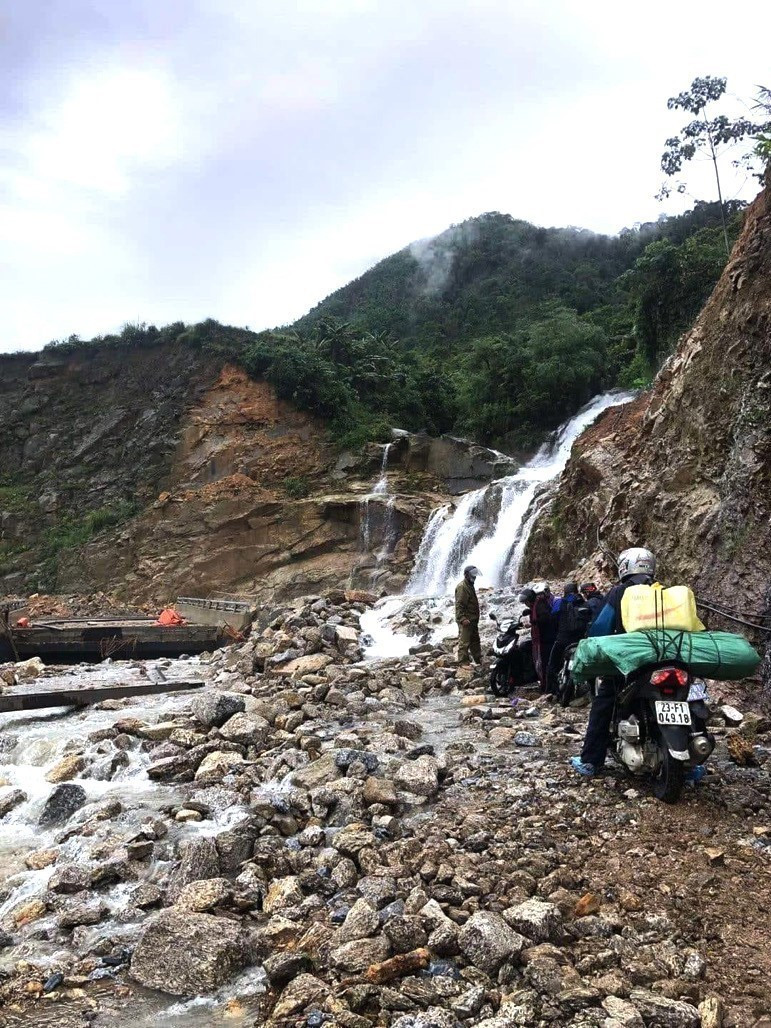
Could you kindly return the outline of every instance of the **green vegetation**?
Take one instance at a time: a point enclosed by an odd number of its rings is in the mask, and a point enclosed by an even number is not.
[[[291,476],[285,480],[284,485],[285,490],[288,496],[293,499],[304,499],[310,494],[310,485],[307,479],[302,476]]]
[[[42,574],[39,587],[50,591],[56,589],[60,556],[65,552],[82,546],[100,531],[119,525],[135,514],[137,509],[133,502],[126,500],[116,504],[95,509],[80,517],[69,514],[61,516],[54,525],[43,531],[40,549],[42,560]]]
[[[600,389],[616,386],[645,387],[707,298],[725,265],[720,204],[698,203],[689,213],[629,229],[612,238],[581,230],[541,228],[496,212],[469,220],[431,240],[400,251],[326,299],[292,327],[261,333],[222,325],[211,319],[190,327],[178,322],[161,329],[139,323],[87,343],[74,337],[50,344],[51,351],[89,359],[99,347],[129,349],[170,344],[187,347],[204,357],[237,362],[252,376],[270,381],[278,396],[324,419],[339,447],[355,448],[370,440],[387,441],[392,425],[434,433],[463,432],[483,442],[515,448],[531,448]],[[730,238],[740,230],[742,204],[725,204]]]

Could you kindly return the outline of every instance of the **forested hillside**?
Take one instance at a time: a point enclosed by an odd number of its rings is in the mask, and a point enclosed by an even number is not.
[[[120,334],[85,342],[75,337],[49,345],[53,355],[77,350],[85,357],[92,346],[127,350],[176,343],[217,361],[235,360],[253,377],[268,380],[280,398],[326,421],[339,446],[355,446],[372,439],[386,439],[393,425],[436,433],[455,432],[510,450],[528,450],[603,387],[645,385],[706,300],[726,262],[718,204],[699,203],[690,213],[637,227],[610,238],[579,229],[545,229],[496,213],[481,216],[391,256],[325,300],[293,326],[259,333],[206,321],[197,325],[129,326]],[[730,205],[730,230],[735,238],[742,222],[741,204]]]

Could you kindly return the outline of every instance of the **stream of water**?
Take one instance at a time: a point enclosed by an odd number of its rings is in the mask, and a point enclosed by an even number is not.
[[[549,492],[548,485],[556,481],[567,463],[574,441],[604,410],[630,401],[636,394],[613,391],[597,396],[561,427],[536,455],[515,473],[464,495],[455,508],[447,504],[434,511],[428,521],[405,597],[389,597],[362,616],[361,625],[367,637],[366,656],[370,658],[404,656],[416,641],[416,636],[399,625],[408,597],[434,598],[430,604],[437,625],[432,636],[435,640],[452,634],[451,596],[464,566],[474,563],[481,571],[480,585],[498,590],[514,589],[530,531]],[[444,598],[444,603],[437,603],[435,598]]]

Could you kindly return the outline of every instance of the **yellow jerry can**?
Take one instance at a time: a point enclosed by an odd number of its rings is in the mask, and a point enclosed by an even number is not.
[[[687,586],[674,586],[664,589],[658,582],[651,585],[632,585],[624,592],[621,603],[622,623],[627,632],[655,629],[666,629],[693,632],[705,631],[705,627],[698,617],[694,592]]]

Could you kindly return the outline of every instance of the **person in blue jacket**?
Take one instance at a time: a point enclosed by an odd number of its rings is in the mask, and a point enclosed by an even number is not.
[[[604,605],[590,627],[588,635],[592,637],[619,634],[625,632],[621,616],[621,600],[627,588],[637,584],[653,584],[656,571],[656,560],[654,554],[646,548],[637,547],[623,550],[618,559],[619,583],[612,588],[606,596]],[[570,764],[582,776],[593,776],[601,770],[606,758],[618,682],[618,677],[603,677],[600,682],[593,700],[581,755],[572,758]]]

